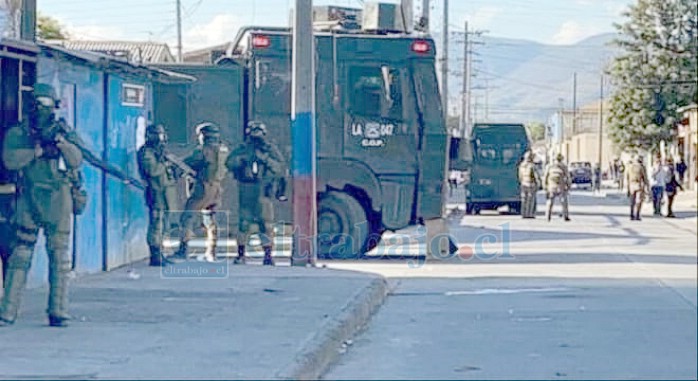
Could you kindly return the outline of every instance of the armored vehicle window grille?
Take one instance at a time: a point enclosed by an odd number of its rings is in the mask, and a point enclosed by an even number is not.
[[[349,82],[351,85],[349,100],[349,107],[352,114],[367,117],[389,119],[398,121],[402,119],[403,114],[402,99],[402,87],[400,71],[396,69],[385,66],[357,66],[350,68],[349,74]]]
[[[283,114],[289,114],[291,111],[291,68],[290,63],[282,59],[259,59],[256,64],[255,88],[256,94],[256,100],[255,105],[256,111],[260,113]]]

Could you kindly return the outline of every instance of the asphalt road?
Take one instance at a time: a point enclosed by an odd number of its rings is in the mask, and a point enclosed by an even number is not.
[[[625,200],[617,194],[600,197],[578,190],[571,198],[571,223],[557,218],[548,223],[541,215],[532,221],[490,211],[478,216],[466,216],[457,210],[452,213],[451,230],[461,245],[460,256],[439,260],[410,256],[424,251],[410,231],[392,238],[413,237],[413,245],[391,245],[391,236],[371,260],[327,263],[330,267],[379,273],[390,279],[392,294],[365,331],[345,348],[341,359],[324,377],[329,379],[697,379],[697,375],[696,214],[694,209],[678,209],[679,219],[671,220],[647,216],[642,222],[629,221]],[[645,214],[652,208],[645,205]]]

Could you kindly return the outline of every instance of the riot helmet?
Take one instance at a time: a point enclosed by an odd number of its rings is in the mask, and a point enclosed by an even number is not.
[[[146,129],[146,142],[152,145],[163,144],[167,142],[167,135],[164,126],[157,124],[149,124]]]
[[[245,130],[245,134],[251,143],[258,146],[261,146],[265,144],[267,131],[265,124],[261,122],[254,121],[250,122]]]
[[[197,125],[195,129],[199,143],[202,145],[208,143],[216,143],[220,142],[220,130],[218,126],[213,123],[209,122],[205,122]]]
[[[562,162],[564,160],[564,156],[560,153],[558,153],[556,157],[557,162]]]
[[[45,121],[52,119],[55,109],[59,107],[58,100],[54,87],[50,85],[42,83],[39,83],[34,86],[34,100],[37,112],[40,120]]]

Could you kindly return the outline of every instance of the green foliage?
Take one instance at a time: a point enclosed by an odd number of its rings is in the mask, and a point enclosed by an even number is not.
[[[544,124],[540,122],[532,122],[526,125],[527,131],[532,142],[536,142],[545,139],[546,128]]]
[[[65,40],[69,38],[69,34],[65,30],[63,26],[55,19],[49,16],[39,15],[37,22],[37,38],[41,40]]]
[[[614,88],[611,98],[611,108],[609,112],[609,135],[621,149],[653,150],[657,148],[661,140],[671,139],[674,124],[680,117],[677,113],[678,108],[698,101],[698,17],[695,11],[698,7],[698,0],[637,0],[624,14],[625,22],[616,26],[618,34],[615,44],[622,50],[608,68]]]

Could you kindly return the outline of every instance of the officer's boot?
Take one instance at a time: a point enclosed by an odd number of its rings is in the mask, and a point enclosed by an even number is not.
[[[55,327],[65,327],[70,319],[68,312],[68,288],[69,274],[71,270],[71,259],[67,244],[69,237],[68,235],[62,235],[59,237],[48,237],[49,275],[49,281],[50,287],[47,314],[48,312],[49,325]]]
[[[546,217],[548,222],[552,221],[551,220],[551,217],[553,205],[553,201],[552,199],[548,199],[546,203]]]
[[[275,266],[274,261],[272,257],[272,246],[270,245],[266,245],[263,247],[264,251],[264,258],[263,265],[266,266]]]
[[[22,269],[8,269],[5,281],[5,286],[4,295],[0,309],[0,326],[5,326],[13,324],[17,316],[21,301],[22,294],[26,285],[27,275],[27,271]]]
[[[158,267],[169,264],[172,264],[173,262],[165,257],[160,247],[158,246],[149,246],[150,252],[150,261],[149,265],[154,267]]]
[[[237,249],[238,253],[238,257],[234,260],[234,264],[241,265],[242,265],[246,264],[245,247],[245,245],[238,245]]]
[[[188,247],[188,242],[183,240],[179,243],[179,247],[177,251],[173,256],[173,258],[185,260],[187,259]]]

